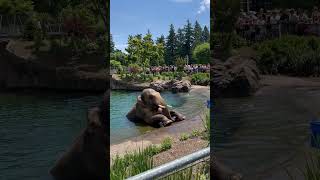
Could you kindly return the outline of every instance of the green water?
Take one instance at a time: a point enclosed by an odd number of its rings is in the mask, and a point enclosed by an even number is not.
[[[134,123],[130,121],[126,118],[126,115],[130,110],[135,103],[138,95],[142,92],[112,91],[111,95],[110,124],[110,139],[111,143],[117,143],[122,141],[131,137],[137,136],[155,129],[145,124],[140,124]],[[199,114],[199,111],[203,110],[205,103],[209,96],[209,91],[201,91],[195,92],[191,91],[190,93],[184,93],[174,94],[170,92],[165,92],[161,93],[161,95],[171,107],[184,115],[188,118],[191,118]]]
[[[29,94],[0,93],[0,180],[36,180],[49,179],[48,172],[61,153],[69,147],[73,140],[86,125],[86,115],[88,107],[94,106],[101,100],[101,96],[81,95],[71,95],[73,96],[54,94],[39,94],[35,95]]]

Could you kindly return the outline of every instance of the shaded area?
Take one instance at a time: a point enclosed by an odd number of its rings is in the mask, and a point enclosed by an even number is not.
[[[289,179],[285,172],[287,168],[290,169],[303,168],[304,161],[303,154],[305,150],[309,146],[308,142],[309,134],[309,123],[315,115],[319,112],[320,98],[320,91],[319,80],[282,77],[264,77],[262,82],[266,86],[257,92],[255,96],[243,98],[236,98],[216,99],[216,103],[214,116],[217,120],[215,126],[214,135],[216,156],[237,172],[243,173],[245,179],[280,179]],[[298,175],[295,171],[293,175]]]
[[[31,179],[48,179],[48,171],[59,157],[72,142],[73,140],[86,125],[86,116],[88,107],[95,106],[101,100],[101,96],[82,94],[77,94],[71,95],[40,93],[35,96],[28,94],[24,94],[0,93],[0,126],[2,127],[0,130],[0,170],[1,172],[0,179]]]

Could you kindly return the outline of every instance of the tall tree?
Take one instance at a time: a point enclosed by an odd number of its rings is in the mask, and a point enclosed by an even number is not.
[[[201,44],[202,40],[202,28],[198,21],[195,22],[194,31],[194,38],[193,49],[200,44]]]
[[[167,36],[167,40],[165,48],[165,53],[166,51],[165,58],[165,63],[169,65],[172,65],[174,62],[176,55],[176,48],[177,50],[176,43],[176,36],[174,26],[172,23],[170,26],[169,35]]]
[[[161,42],[164,46],[165,44],[165,39],[164,35],[162,35],[158,38],[157,38],[156,42],[157,44],[161,44]]]
[[[179,28],[178,27],[176,38],[177,36],[176,40],[177,38],[177,57],[185,57],[186,55],[185,49],[184,47],[185,41],[185,37],[183,29]]]
[[[110,53],[113,53],[115,50],[115,44],[113,40],[112,34],[110,34]]]
[[[194,34],[193,30],[192,25],[188,19],[187,22],[187,23],[184,28],[185,38],[184,49],[186,53],[186,58],[190,61],[188,62],[194,63],[194,61],[192,59],[192,48],[194,41]]]
[[[208,29],[207,26],[204,26],[203,32],[202,33],[201,42],[209,42],[210,38],[210,34]]]

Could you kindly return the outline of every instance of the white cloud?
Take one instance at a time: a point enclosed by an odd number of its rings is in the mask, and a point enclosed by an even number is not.
[[[115,48],[120,50],[124,52],[125,50],[128,46],[128,44],[115,44]]]
[[[170,0],[174,2],[183,3],[192,2],[192,0]]]
[[[198,11],[198,14],[200,14],[208,9],[209,11],[210,7],[210,0],[202,0],[200,3],[200,7]]]

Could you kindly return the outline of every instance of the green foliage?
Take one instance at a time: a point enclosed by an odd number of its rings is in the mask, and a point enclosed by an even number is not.
[[[0,14],[18,15],[25,15],[33,11],[34,5],[32,4],[34,4],[32,0],[0,0]]]
[[[166,48],[165,55],[165,63],[168,65],[172,65],[174,63],[174,59],[176,55],[177,45],[177,41],[174,26],[172,23],[170,26],[169,35],[167,37],[166,45],[165,50]]]
[[[165,138],[161,143],[161,147],[162,151],[165,151],[171,148],[172,146],[172,139],[169,137]]]
[[[185,141],[185,140],[189,139],[190,136],[186,133],[182,133],[180,136],[179,140],[181,141]]]
[[[245,46],[249,46],[249,43],[243,38],[236,34],[232,34],[233,37],[232,38],[233,40],[231,44],[231,48],[233,49],[237,49]],[[225,41],[227,34],[221,33],[213,33],[212,36],[212,41],[211,45],[213,46],[218,45],[222,42]]]
[[[205,86],[210,84],[210,74],[208,73],[195,73],[197,74],[192,74],[191,79],[191,83],[195,85],[203,85]]]
[[[257,64],[260,70],[265,74],[283,74],[297,76],[303,76],[320,75],[320,39],[316,37],[309,37],[287,36],[281,37],[283,38],[272,40],[266,41],[260,44],[257,44],[255,47],[258,53],[258,57]]]
[[[203,118],[202,116],[202,121],[205,129],[205,133],[206,131],[204,139],[209,140],[210,143],[210,133],[211,135],[210,126],[211,122],[210,117],[210,109],[206,109],[205,112],[205,114]]]
[[[148,153],[153,153],[153,148],[149,148],[148,150],[140,150],[132,152],[133,153],[126,154],[122,157],[116,156],[111,167],[110,175],[110,179],[113,180],[118,180],[125,179],[132,176],[136,175],[152,168],[153,166],[153,162],[152,155]]]
[[[193,59],[195,59],[197,64],[206,64],[210,63],[210,44],[208,43],[205,43],[201,44],[197,46],[196,47],[193,52]]]
[[[127,55],[121,51],[120,50],[116,50],[110,54],[110,59],[118,61],[119,61],[122,65],[127,66],[132,62],[127,61]]]
[[[110,169],[110,180],[120,180],[128,178],[141,173],[150,169],[154,168],[153,161],[153,156],[160,153],[165,149],[156,145],[152,145],[142,150],[134,151],[130,153],[125,154],[123,157],[117,156],[114,158]],[[194,179],[201,180],[208,179],[209,175],[209,163],[205,162],[182,170],[169,175],[165,177],[159,179],[168,180],[177,180]],[[171,148],[171,143],[169,148]]]
[[[210,34],[207,26],[204,26],[204,29],[203,29],[201,42],[209,42],[210,38]]]
[[[178,73],[179,72],[183,72],[184,70],[185,65],[187,64],[186,59],[180,57],[176,59],[176,63],[175,64],[177,68]]]
[[[129,66],[128,66],[130,70],[131,73],[136,74],[140,73],[142,70],[142,68],[137,64],[129,64]]]
[[[120,62],[115,60],[111,60],[110,63],[111,69],[114,69],[118,71],[119,72],[121,72],[123,70],[122,66]]]
[[[221,33],[217,32],[219,33],[212,33],[211,36],[211,46],[214,48],[219,47],[219,52],[213,52],[215,53],[219,53],[220,55],[220,59],[225,60],[232,55],[231,54],[232,49],[237,49],[249,45],[249,43],[243,38],[234,33]]]
[[[190,62],[190,63],[194,63],[193,59],[192,58],[192,53],[193,47],[192,49],[194,42],[194,30],[192,26],[192,25],[188,19],[187,23],[184,28],[184,37],[185,35],[184,48],[185,56],[182,57],[186,57],[189,58]]]
[[[144,69],[150,66],[150,65],[155,66],[161,65],[164,64],[164,45],[161,43],[155,44],[152,39],[152,35],[149,31],[143,38],[141,34],[140,34],[133,36],[129,36],[128,41],[128,48],[127,46],[126,50],[128,53],[128,60],[129,62],[133,62],[140,65]]]
[[[195,22],[194,31],[194,39],[193,48],[194,48],[202,43],[202,28],[200,24],[199,25],[198,21]]]
[[[197,137],[201,135],[201,131],[196,129],[192,130],[192,134],[191,132],[192,137]]]

